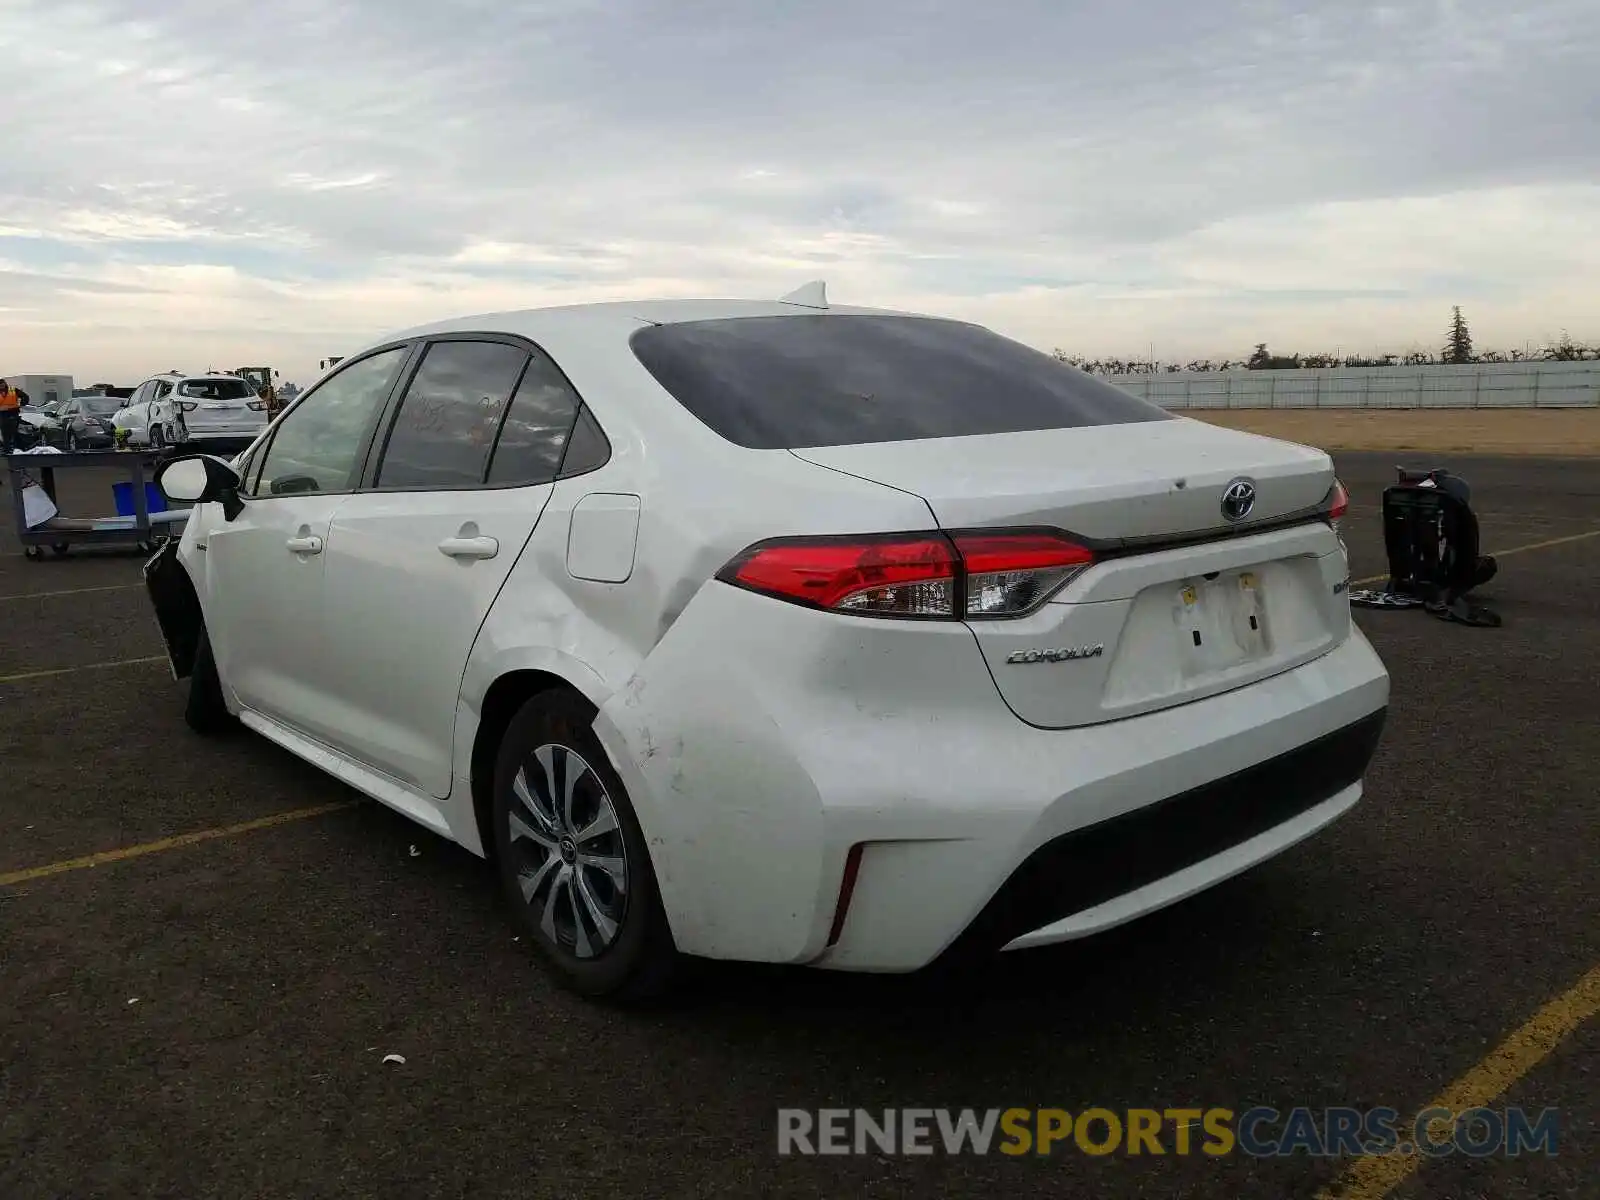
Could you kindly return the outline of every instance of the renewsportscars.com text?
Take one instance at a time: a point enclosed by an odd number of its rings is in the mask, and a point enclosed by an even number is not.
[[[1156,1155],[1361,1157],[1385,1154],[1480,1157],[1531,1154],[1554,1156],[1559,1135],[1559,1109],[1427,1109],[1405,1122],[1396,1109],[1343,1107],[1275,1109],[1261,1105],[1241,1112],[1222,1107],[1113,1110],[1095,1107],[1075,1112],[1058,1108],[960,1109],[778,1109],[777,1147],[779,1155],[962,1154],[1048,1155],[1060,1151],[1097,1155]]]

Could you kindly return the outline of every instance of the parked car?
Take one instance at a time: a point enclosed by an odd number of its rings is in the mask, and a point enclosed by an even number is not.
[[[123,401],[123,407],[113,414],[112,421],[115,430],[127,445],[135,447],[148,447],[150,442],[148,417],[151,405],[147,402],[137,403],[130,398]]]
[[[30,450],[42,444],[47,444],[44,434],[45,427],[49,424],[51,419],[38,409],[25,407],[21,409],[16,444],[17,450]]]
[[[802,303],[672,302],[590,305],[449,321],[395,335],[350,357],[305,393],[231,466],[210,455],[171,460],[157,475],[170,500],[197,503],[183,534],[147,564],[147,583],[194,729],[209,734],[242,724],[495,865],[520,927],[563,983],[587,995],[648,995],[663,987],[680,955],[883,972],[1083,937],[1170,904],[1278,854],[1355,806],[1389,703],[1386,669],[1350,617],[1347,556],[1338,528],[1348,500],[1326,453],[1174,415],[982,327],[952,320],[835,306],[809,292]]]
[[[36,421],[43,443],[68,451],[112,448],[115,441],[115,427],[111,419],[123,401],[113,397],[86,395],[66,398],[38,409]]]
[[[193,375],[171,372],[143,381],[116,415],[116,426],[127,431],[128,444],[158,449],[183,444],[247,443],[262,431],[267,423],[266,406],[246,379],[223,373]]]

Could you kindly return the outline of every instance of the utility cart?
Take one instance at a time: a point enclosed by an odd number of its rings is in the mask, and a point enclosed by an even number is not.
[[[57,555],[66,555],[74,545],[126,545],[147,553],[169,533],[180,532],[189,510],[167,511],[159,498],[154,512],[146,486],[161,456],[155,452],[131,452],[110,450],[0,456],[5,464],[16,531],[28,559],[41,559],[47,546]],[[103,516],[75,517],[59,512],[56,472],[93,468],[117,470],[126,476],[125,483],[113,487],[107,506],[132,510]],[[37,486],[56,514],[30,528],[28,488]],[[124,487],[127,491],[126,503],[116,503]]]

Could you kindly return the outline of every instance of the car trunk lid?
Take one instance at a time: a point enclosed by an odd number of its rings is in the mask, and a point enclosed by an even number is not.
[[[795,454],[811,462],[921,495],[945,529],[1049,525],[1097,542],[1133,542],[1172,539],[1256,527],[1315,506],[1325,498],[1335,477],[1327,454],[1314,449],[1181,418],[1165,421],[794,450]],[[1255,501],[1244,522],[1230,522],[1221,515],[1222,490],[1241,476],[1254,484]]]
[[[1002,696],[1021,719],[1045,727],[1069,727],[1136,715],[1240,687],[1315,659],[1349,636],[1344,545],[1319,513],[1334,484],[1333,464],[1322,451],[1183,419],[1120,425],[794,450],[804,460],[918,495],[944,530],[1054,527],[1095,550],[1097,561],[1033,614],[1008,620],[969,620]],[[1242,517],[1224,513],[1224,494],[1240,480],[1253,489],[1254,500]]]

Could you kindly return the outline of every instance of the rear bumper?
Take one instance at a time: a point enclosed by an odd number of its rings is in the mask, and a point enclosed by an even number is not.
[[[997,696],[970,630],[838,620],[714,585],[696,597],[629,686],[603,706],[594,726],[636,803],[679,949],[708,957],[808,963],[850,970],[910,971],[949,951],[1040,944],[1088,934],[1170,903],[1274,855],[1354,805],[1388,702],[1388,673],[1358,629],[1329,654],[1279,675],[1205,700],[1093,727],[1045,731],[1020,722]],[[848,862],[856,846],[860,865],[837,938],[832,937]]]
[[[952,949],[989,950],[1026,948],[1086,936],[1179,900],[1277,854],[1342,815],[1359,800],[1362,779],[1381,738],[1387,709],[1380,710],[1304,745],[1233,774],[1054,839],[1038,848],[1011,874]]]
[[[201,443],[248,441],[254,439],[264,430],[265,425],[261,424],[251,427],[224,429],[199,429],[187,428],[187,441]]]

